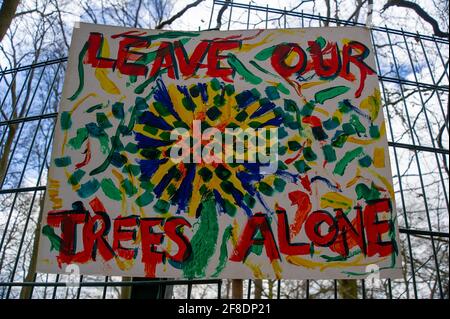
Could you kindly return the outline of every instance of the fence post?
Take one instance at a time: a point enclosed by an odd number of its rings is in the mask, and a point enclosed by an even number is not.
[[[232,298],[235,299],[242,299],[243,297],[243,280],[241,279],[233,279],[232,282]]]

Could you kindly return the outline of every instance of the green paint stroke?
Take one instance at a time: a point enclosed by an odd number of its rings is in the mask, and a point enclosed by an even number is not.
[[[71,185],[75,185],[74,186],[79,184],[82,178],[85,174],[85,171],[81,170],[82,169],[78,169],[74,171],[74,173],[70,176],[68,180]]]
[[[337,87],[333,87],[325,89],[320,91],[315,94],[315,101],[318,103],[322,104],[326,101],[330,99],[334,98],[347,92],[351,89],[350,88],[346,86],[335,86]]]
[[[334,169],[333,173],[341,176],[343,175],[348,164],[356,158],[362,155],[363,153],[363,147],[358,147],[353,150],[346,152],[344,156],[341,160],[339,160]]]
[[[192,255],[185,265],[183,271],[183,277],[188,278],[205,277],[205,270],[208,264],[209,259],[214,255],[218,234],[218,225],[216,208],[214,199],[210,197],[202,203],[199,228],[192,238],[191,242],[192,250]]]
[[[50,243],[50,251],[54,250],[56,251],[60,251],[61,242],[61,238],[57,235],[55,234],[54,230],[51,226],[47,225],[42,228],[42,233],[49,239]]]
[[[66,167],[70,165],[71,163],[71,158],[70,156],[66,156],[66,157],[55,158],[54,161],[55,165],[58,167]]]
[[[100,188],[100,184],[97,179],[94,178],[94,179],[83,184],[80,187],[77,191],[77,194],[82,198],[87,198],[92,195]]]
[[[102,190],[107,197],[113,200],[120,201],[122,198],[122,194],[119,189],[115,186],[114,182],[109,178],[104,178],[101,182],[101,186]]]
[[[267,60],[267,59],[273,55],[273,51],[275,50],[276,46],[272,46],[262,50],[255,55],[255,59],[261,61]]]
[[[71,128],[72,122],[71,117],[71,113],[66,111],[65,111],[61,113],[61,117],[60,121],[61,129],[63,130],[67,130]]]
[[[220,250],[219,262],[214,273],[211,277],[217,277],[222,272],[226,265],[228,258],[228,254],[227,243],[231,237],[233,228],[232,225],[228,225],[226,229],[225,229],[222,237],[222,241],[221,245]]]
[[[79,80],[80,82],[78,87],[74,94],[69,98],[70,101],[74,101],[79,95],[82,91],[84,86],[84,74],[83,63],[83,59],[88,49],[88,42],[86,42],[80,53],[78,57],[78,72]]]
[[[229,52],[227,60],[229,64],[233,69],[234,70],[243,77],[245,81],[254,85],[260,84],[262,81],[262,79],[250,72],[245,66],[236,56]]]
[[[74,149],[80,149],[80,148],[87,138],[88,136],[88,131],[87,129],[83,127],[84,128],[79,128],[76,133],[76,136],[72,138],[68,141],[68,144]]]
[[[254,61],[252,59],[249,63],[255,67],[255,68],[264,73],[270,75],[279,79],[280,79],[280,77],[276,75],[275,74],[268,71]]]
[[[361,254],[361,250],[360,249],[356,249],[355,251],[349,253],[348,256],[340,256],[340,255],[332,257],[333,256],[321,255],[319,256],[327,261],[326,262],[345,261],[349,259],[354,256]]]

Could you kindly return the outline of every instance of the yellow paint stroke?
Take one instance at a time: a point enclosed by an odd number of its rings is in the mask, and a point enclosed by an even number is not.
[[[99,82],[102,89],[106,92],[110,94],[116,95],[120,94],[120,90],[119,89],[115,84],[108,76],[109,70],[104,68],[96,68],[95,71],[95,76]]]
[[[352,136],[351,136],[346,140],[349,142],[361,145],[369,145],[379,140],[379,138],[369,139],[364,139],[356,138]],[[380,130],[380,137],[385,135],[386,133],[386,127],[384,121],[381,125]]]
[[[294,35],[298,35],[298,33],[305,33],[305,31],[300,29],[301,30],[297,29],[278,29],[277,32],[285,33],[287,34]]]
[[[80,99],[76,102],[75,103],[71,110],[69,112],[71,116],[75,110],[90,97],[97,97],[97,94],[92,92],[92,93],[87,94],[87,95]],[[64,132],[64,136],[63,143],[61,146],[61,156],[63,156],[65,152],[65,145],[67,144],[68,134],[68,130],[65,130]]]
[[[122,187],[118,187],[121,191],[121,207],[122,213],[125,213],[127,211],[126,206],[126,200],[124,190],[123,192]],[[119,185],[121,185],[124,179],[121,173],[115,169],[113,167],[112,172],[112,173],[118,181],[119,183]]]
[[[255,43],[251,43],[243,44],[239,51],[242,52],[246,52],[250,51],[255,48],[263,45],[269,42],[270,37],[272,37],[273,33],[270,33],[261,40],[260,41]]]
[[[129,170],[127,170],[127,174],[129,179],[130,180],[132,185],[136,187],[136,189],[140,189],[140,188],[136,181],[135,177],[131,174]],[[135,200],[132,200],[131,203],[131,207],[133,214],[137,215],[137,211],[139,210],[139,205],[138,207]],[[121,152],[121,156],[122,154],[126,159],[126,163],[130,163],[130,162],[126,154],[126,152]],[[135,194],[133,197],[134,197],[137,195]],[[137,210],[136,208],[137,206]]]
[[[135,260],[133,259],[127,260],[123,260],[119,257],[115,257],[115,261],[118,267],[123,271],[127,271],[131,269],[133,267],[134,263]]]
[[[191,202],[188,208],[188,213],[189,217],[195,218],[195,215],[201,201],[201,195],[199,191],[193,191],[192,193]],[[201,177],[198,173],[198,169],[197,171],[194,178],[193,185],[193,189],[195,190],[199,190],[202,182]]]
[[[299,266],[311,269],[319,268],[320,272],[328,268],[342,268],[360,266],[366,266],[374,263],[373,261],[369,262],[363,262],[365,256],[359,255],[351,261],[344,261],[322,262],[317,262],[296,256],[286,256],[286,260],[290,263],[296,266]],[[389,257],[384,257],[376,262],[381,262],[387,259]]]
[[[239,236],[239,224],[235,218],[233,221],[232,236],[232,238],[231,236],[233,246],[236,247],[238,242]]]
[[[384,148],[378,148],[378,147],[374,149],[373,156],[373,163],[374,167],[379,168],[384,168],[385,166],[385,153]]]
[[[368,171],[379,179],[381,180],[381,181],[385,186],[388,190],[390,194],[391,200],[393,200],[395,199],[394,190],[390,182],[383,176],[378,173],[374,170],[370,168],[367,168]]]
[[[275,274],[276,279],[281,279],[282,277],[282,268],[278,260],[276,259],[274,259],[271,263],[273,269]]]
[[[184,94],[183,94],[177,89],[175,85],[169,85],[168,90],[169,94],[173,102],[174,109],[180,117],[186,123],[192,123],[193,119],[193,112],[188,110],[183,106],[182,101],[184,97]]]
[[[95,71],[95,76],[100,83],[101,88],[106,92],[115,95],[120,94],[120,91],[113,81],[111,81],[108,77],[110,70],[103,68],[96,68]],[[111,57],[110,56],[110,50],[108,41],[105,37],[102,42],[101,52],[101,56],[107,58]]]
[[[257,279],[263,279],[266,277],[261,270],[259,265],[253,263],[249,260],[249,256],[244,263],[246,266],[250,268],[253,273],[253,276]]]
[[[250,268],[255,278],[259,279],[263,279],[264,275],[261,270],[259,265],[254,264],[251,260],[250,256],[245,260],[244,265],[245,265]],[[239,237],[239,233],[240,229],[239,228],[239,224],[236,219],[233,219],[233,224],[231,240],[233,246],[233,250],[234,250],[238,243]]]
[[[312,81],[314,82],[309,82],[302,84],[301,83],[301,88],[304,89],[308,89],[312,87],[326,83],[328,81]]]
[[[315,107],[314,109],[315,111],[323,114],[328,117],[329,116],[329,112],[324,109],[320,107]]]
[[[321,208],[325,208],[330,207],[334,209],[342,208],[349,209],[351,208],[353,203],[351,199],[339,193],[335,192],[327,192],[321,197],[320,202],[320,206]]]
[[[375,87],[373,94],[369,96],[362,100],[360,104],[360,108],[368,111],[370,115],[372,121],[375,121],[378,116],[381,106],[381,99],[380,90],[376,88]]]
[[[340,124],[341,122],[342,124],[343,116],[342,112],[338,109],[333,113],[333,117],[339,118],[338,119]]]
[[[362,178],[360,169],[361,168],[357,167],[355,176],[349,181],[347,182],[346,187],[347,188],[348,188],[352,186],[356,183],[357,183],[360,178]]]
[[[52,209],[58,209],[62,208],[62,198],[59,197],[59,189],[60,185],[59,181],[51,178],[49,178],[48,190],[49,194],[50,201],[54,204],[52,204]]]
[[[167,243],[166,252],[169,252],[167,253],[172,254],[171,249],[172,251],[172,242],[168,237],[167,235]],[[164,263],[163,270],[165,273],[167,270],[167,264],[169,263]]]
[[[71,185],[73,191],[75,192],[79,190],[81,186],[80,185],[78,182],[77,184],[73,185]],[[72,174],[68,171],[66,167],[65,166],[64,171],[67,181],[68,179],[69,181],[69,177],[70,178]]]
[[[352,136],[349,136],[347,140],[347,142],[348,142],[361,145],[369,145],[377,141],[373,139],[364,139],[356,138]]]

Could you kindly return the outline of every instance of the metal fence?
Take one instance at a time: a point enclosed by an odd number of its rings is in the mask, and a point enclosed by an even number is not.
[[[358,280],[358,298],[449,298],[448,274],[449,202],[448,198],[449,128],[449,41],[445,39],[409,31],[392,29],[385,26],[372,26],[371,33],[375,49],[388,135],[401,239],[401,249],[404,265],[404,278],[399,280]],[[130,279],[126,281],[116,277],[81,276],[77,282],[67,286],[69,275],[36,274],[33,267],[32,252],[39,236],[36,231],[42,199],[45,191],[53,131],[67,58],[62,58],[0,71],[0,155],[7,153],[1,163],[0,188],[0,298],[118,298],[123,287],[131,287],[135,297],[150,295],[155,298],[173,297],[190,298],[219,298],[227,296],[230,286],[228,281],[216,280],[154,280]],[[356,23],[294,11],[230,2],[222,18],[221,29],[287,28],[321,26],[326,22],[331,26],[348,26]],[[268,298],[338,298],[340,281],[309,281],[265,280],[255,283],[263,286],[262,296]],[[226,1],[214,0],[208,28],[214,28],[219,11]],[[252,298],[261,291],[251,279],[244,282],[244,297]]]

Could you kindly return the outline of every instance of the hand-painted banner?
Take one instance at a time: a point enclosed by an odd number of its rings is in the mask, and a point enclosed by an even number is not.
[[[326,28],[195,32],[159,31],[81,24],[74,32],[56,129],[41,227],[38,268],[41,272],[64,273],[70,263],[79,266],[81,274],[183,278],[268,278],[315,279],[364,278],[369,275],[393,278],[401,275],[398,232],[385,126],[369,30],[362,28]]]

